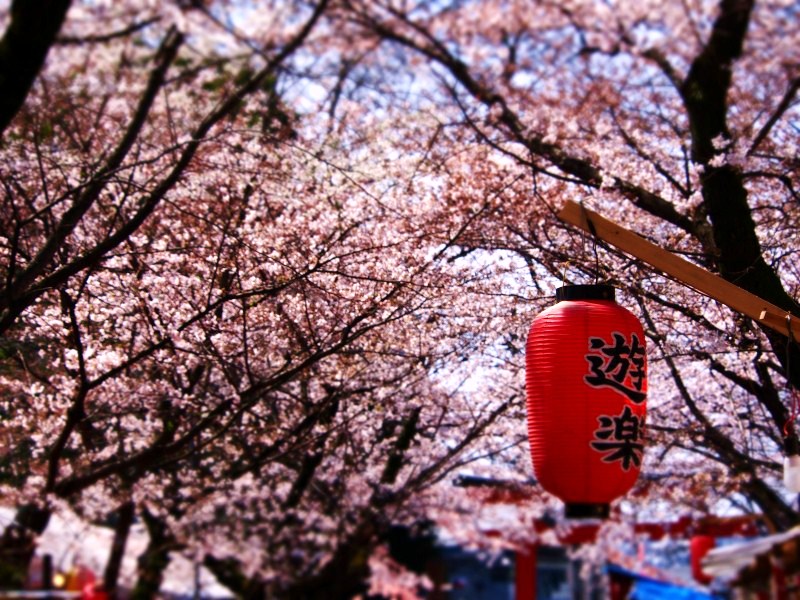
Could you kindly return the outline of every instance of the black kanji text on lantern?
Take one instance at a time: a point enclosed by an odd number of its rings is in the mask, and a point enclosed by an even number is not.
[[[633,414],[629,406],[625,406],[622,413],[618,416],[610,415],[602,415],[598,417],[599,427],[595,432],[595,440],[591,442],[591,447],[604,454],[602,461],[607,463],[620,461],[623,470],[627,471],[633,466],[640,467],[644,446],[642,442],[644,433],[644,417]]]
[[[645,351],[644,346],[635,333],[631,334],[629,344],[624,335],[618,332],[612,332],[613,342],[609,344],[603,338],[595,337],[589,337],[589,352],[584,356],[589,365],[590,373],[584,377],[584,381],[592,387],[609,387],[619,392],[637,405],[645,401],[646,395],[642,390],[646,375],[645,368]]]

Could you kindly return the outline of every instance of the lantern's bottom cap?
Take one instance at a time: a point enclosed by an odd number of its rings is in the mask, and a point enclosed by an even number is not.
[[[609,517],[610,511],[610,505],[602,503],[566,503],[565,508],[565,518],[586,519],[592,518],[599,519],[605,519]]]

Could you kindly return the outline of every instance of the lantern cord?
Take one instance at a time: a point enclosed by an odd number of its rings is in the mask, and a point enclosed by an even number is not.
[[[791,346],[795,341],[792,329],[791,314],[786,314],[786,322],[788,333],[788,338],[786,348],[786,372],[787,384],[790,391],[790,397],[791,405],[789,418],[785,423],[783,429],[784,436],[787,437],[793,432],[798,413],[800,413],[800,394],[794,387],[791,380]]]
[[[583,201],[581,199],[580,204],[582,212],[583,218],[586,223],[588,229],[592,236],[593,244],[593,251],[595,262],[595,284],[598,284],[600,271],[599,258],[597,245],[599,236],[598,235],[594,224],[589,217],[588,213]]]

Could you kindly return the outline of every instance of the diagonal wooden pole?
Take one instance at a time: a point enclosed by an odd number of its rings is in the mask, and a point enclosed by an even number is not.
[[[794,340],[800,340],[800,321],[797,317],[724,279],[648,241],[636,234],[573,201],[567,201],[558,214],[561,220],[585,230],[626,253],[643,261],[681,283],[785,335],[789,335],[790,328]]]

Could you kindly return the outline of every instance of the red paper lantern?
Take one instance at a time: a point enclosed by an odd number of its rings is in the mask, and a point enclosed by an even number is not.
[[[607,285],[578,285],[559,288],[556,293],[557,304],[540,313],[532,323],[527,341],[526,376],[528,425],[530,446],[536,477],[544,489],[566,502],[566,517],[607,517],[611,501],[627,492],[637,480],[643,454],[647,388],[645,338],[641,324],[632,313],[615,302],[615,289]]]
[[[708,535],[694,535],[690,541],[690,561],[692,574],[696,581],[704,585],[708,585],[714,579],[703,571],[702,564],[702,560],[710,550],[716,546],[715,538]]]

